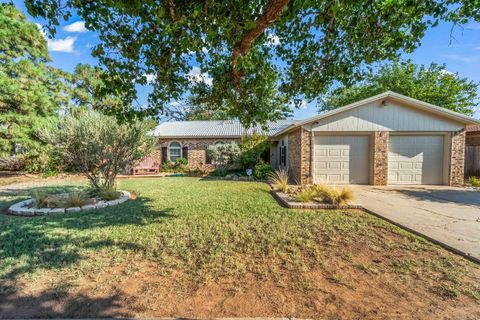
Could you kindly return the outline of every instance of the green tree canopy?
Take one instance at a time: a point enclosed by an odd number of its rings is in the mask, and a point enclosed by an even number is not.
[[[0,156],[6,156],[14,152],[16,148],[20,146],[29,151],[38,148],[41,142],[36,135],[37,130],[45,123],[58,116],[59,111],[68,104],[68,98],[65,94],[66,90],[64,78],[65,74],[59,70],[47,65],[49,58],[46,41],[36,25],[26,21],[26,17],[12,5],[1,3],[0,8]]]
[[[319,106],[319,112],[331,110],[384,92],[390,90],[420,100],[458,112],[468,115],[472,115],[478,104],[478,84],[468,80],[446,70],[444,65],[432,64],[428,67],[421,65],[416,65],[409,61],[397,61],[390,64],[381,65],[376,72],[370,70],[362,81],[352,86],[343,86],[334,90],[326,96],[324,100]]]
[[[412,52],[419,44],[426,30],[442,20],[463,24],[472,18],[480,22],[480,6],[478,0],[427,0],[423,1],[361,0],[308,0],[302,1],[280,0],[236,0],[214,1],[203,0],[95,1],[61,0],[25,0],[31,15],[44,17],[52,35],[62,18],[67,19],[74,13],[86,21],[86,28],[99,32],[101,42],[93,49],[93,54],[108,71],[106,89],[120,96],[130,104],[136,97],[136,84],[146,85],[153,78],[148,107],[115,110],[119,116],[132,117],[137,113],[155,116],[164,111],[169,104],[184,98],[187,92],[198,95],[215,108],[219,106],[226,107],[230,115],[247,124],[281,118],[288,110],[287,103],[304,99],[311,100],[326,92],[335,80],[347,84],[357,79],[364,64],[395,58],[402,52]],[[192,63],[198,66],[202,72],[210,77],[211,81],[197,81],[190,76]]]

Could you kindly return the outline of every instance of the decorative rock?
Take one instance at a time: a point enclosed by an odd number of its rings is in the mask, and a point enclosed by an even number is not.
[[[8,212],[13,215],[25,216],[44,215],[55,214],[59,213],[72,212],[76,212],[92,210],[104,208],[108,206],[114,206],[125,202],[130,199],[130,193],[126,191],[121,191],[121,197],[117,199],[110,201],[104,201],[102,200],[95,204],[82,206],[83,207],[59,208],[29,208],[35,201],[34,199],[30,199],[19,202],[9,207]]]
[[[55,209],[51,209],[49,213],[50,214],[65,213],[65,208],[53,208]]]
[[[80,212],[81,210],[81,208],[79,207],[69,207],[71,208],[66,208],[65,211],[67,213],[76,212]]]
[[[94,205],[84,205],[86,206],[82,206],[81,209],[82,211],[86,211],[93,210],[97,207]]]
[[[115,199],[117,200],[113,200],[106,202],[107,206],[114,206],[119,204],[119,202],[120,204],[119,199]]]
[[[128,196],[124,196],[118,199],[119,204],[120,203],[122,203],[128,200],[130,198]]]
[[[31,208],[22,208],[19,212],[18,210],[16,214],[27,216],[33,216],[35,213],[35,209]]]
[[[96,209],[103,208],[107,207],[107,203],[104,201],[100,201],[96,204],[96,208],[98,208]]]
[[[36,208],[34,211],[35,215],[47,215],[51,210],[51,208]]]

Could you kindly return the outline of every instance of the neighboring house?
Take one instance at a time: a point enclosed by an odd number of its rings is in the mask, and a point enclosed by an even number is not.
[[[273,143],[271,154],[271,162],[274,168],[288,168],[292,182],[300,184],[319,183],[323,182],[333,184],[369,184],[376,185],[399,184],[434,184],[457,185],[464,183],[465,126],[480,123],[476,120],[455,112],[392,92],[386,92],[381,94],[302,121],[281,121],[269,124],[267,133]],[[163,123],[156,128],[155,135],[159,137],[162,162],[166,159],[173,160],[179,156],[187,156],[191,167],[203,167],[208,166],[205,150],[209,144],[220,142],[238,141],[245,131],[237,121],[193,121]]]
[[[470,125],[472,126],[467,126],[466,131],[466,139],[465,162],[465,177],[476,176],[480,176],[480,125]]]

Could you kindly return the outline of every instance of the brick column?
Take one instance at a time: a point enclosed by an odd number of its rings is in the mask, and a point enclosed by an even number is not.
[[[375,131],[373,139],[373,168],[372,173],[373,175],[372,184],[377,186],[382,185],[387,185],[388,181],[388,153],[389,131]]]
[[[465,147],[465,138],[466,134],[464,129],[460,131],[451,133],[451,142],[450,157],[449,180],[449,186],[458,186],[464,184],[464,169]]]
[[[299,128],[288,134],[288,165],[290,178],[294,184],[312,184],[312,178],[310,173],[311,153],[311,141],[310,132],[302,128]]]

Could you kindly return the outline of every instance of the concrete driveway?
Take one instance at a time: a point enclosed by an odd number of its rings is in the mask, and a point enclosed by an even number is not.
[[[353,186],[357,197],[356,202],[372,212],[437,241],[461,253],[469,255],[480,263],[480,192],[472,189],[458,188],[443,186],[392,186],[384,187],[362,186]]]

